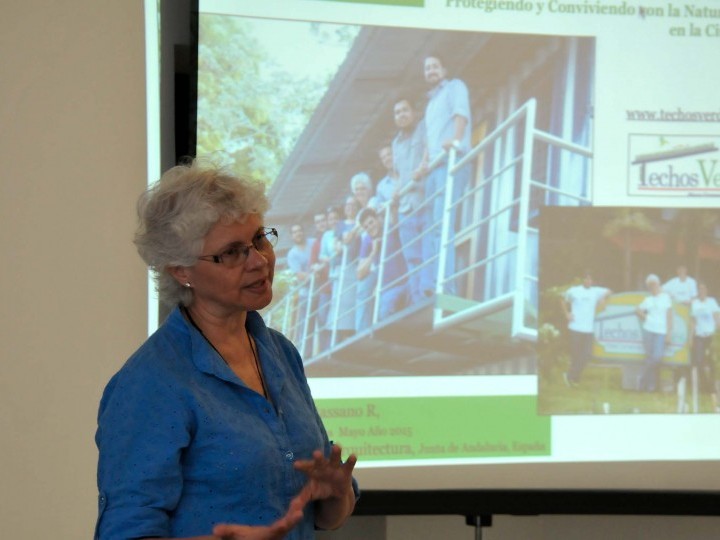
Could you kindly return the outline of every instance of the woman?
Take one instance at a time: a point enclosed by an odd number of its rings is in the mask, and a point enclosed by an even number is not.
[[[102,540],[155,537],[244,539],[249,538],[314,538],[313,528],[338,528],[353,510],[357,492],[352,476],[355,456],[342,463],[338,446],[331,445],[312,401],[299,354],[284,336],[266,327],[257,311],[271,301],[277,231],[264,226],[263,215],[268,206],[262,185],[195,165],[173,167],[141,197],[138,207],[140,224],[135,240],[140,255],[155,273],[161,298],[175,306],[163,325],[142,345],[108,384],[100,405],[96,438],[99,450],[98,480],[100,500],[96,537]]]
[[[369,175],[363,172],[360,172],[351,177],[350,183],[351,193],[357,201],[361,209],[369,206],[372,207],[376,207],[378,203],[374,193],[373,183]]]
[[[646,279],[646,285],[650,294],[643,299],[636,312],[642,323],[645,354],[645,362],[639,384],[639,391],[655,392],[659,386],[659,373],[666,346],[671,343],[673,317],[672,312],[672,301],[669,295],[661,290],[659,276],[650,273]]]

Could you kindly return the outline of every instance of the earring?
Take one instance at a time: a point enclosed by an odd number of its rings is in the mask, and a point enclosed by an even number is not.
[[[187,281],[184,285],[184,287],[189,288],[191,288],[191,284],[188,282]]]

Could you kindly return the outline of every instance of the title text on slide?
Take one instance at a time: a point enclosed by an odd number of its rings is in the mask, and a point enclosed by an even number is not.
[[[626,1],[609,3],[599,0],[567,1],[554,0],[546,1],[518,0],[445,0],[445,7],[450,8],[472,9],[490,13],[497,11],[510,11],[532,13],[539,15],[548,13],[564,15],[611,16],[638,16],[643,19],[651,17],[690,18],[701,20],[706,19],[720,19],[720,7],[699,6],[694,3],[657,5],[650,6],[642,5],[634,5]],[[669,32],[671,36],[697,36],[720,37],[720,23],[710,23],[703,27],[691,24],[687,27],[672,27]]]
[[[446,7],[453,8],[468,8],[480,10],[489,13],[496,11],[513,11],[534,12],[539,15],[545,12],[556,13],[594,15],[636,15],[638,9],[625,1],[615,4],[604,3],[599,0],[579,2],[562,2],[557,0],[543,1],[519,0],[446,0]],[[639,8],[653,10],[655,8]]]

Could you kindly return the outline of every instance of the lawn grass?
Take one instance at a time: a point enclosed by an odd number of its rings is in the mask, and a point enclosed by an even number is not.
[[[610,414],[666,414],[678,412],[678,400],[675,388],[673,370],[662,367],[660,387],[662,391],[649,393],[622,389],[622,369],[618,366],[589,365],[584,371],[577,387],[569,387],[564,383],[563,374],[568,368],[568,358],[562,358],[543,369],[539,377],[538,400],[538,414],[556,415],[564,414]],[[699,398],[698,413],[715,413],[710,395],[702,393]],[[689,389],[686,400],[692,412],[692,397]]]

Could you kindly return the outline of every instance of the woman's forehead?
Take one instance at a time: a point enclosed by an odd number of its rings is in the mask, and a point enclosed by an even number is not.
[[[240,242],[249,243],[255,234],[262,226],[262,220],[260,216],[256,214],[250,214],[243,220],[236,219],[228,221],[220,220],[214,224],[205,236],[205,245],[218,244],[223,244],[233,242]]]

